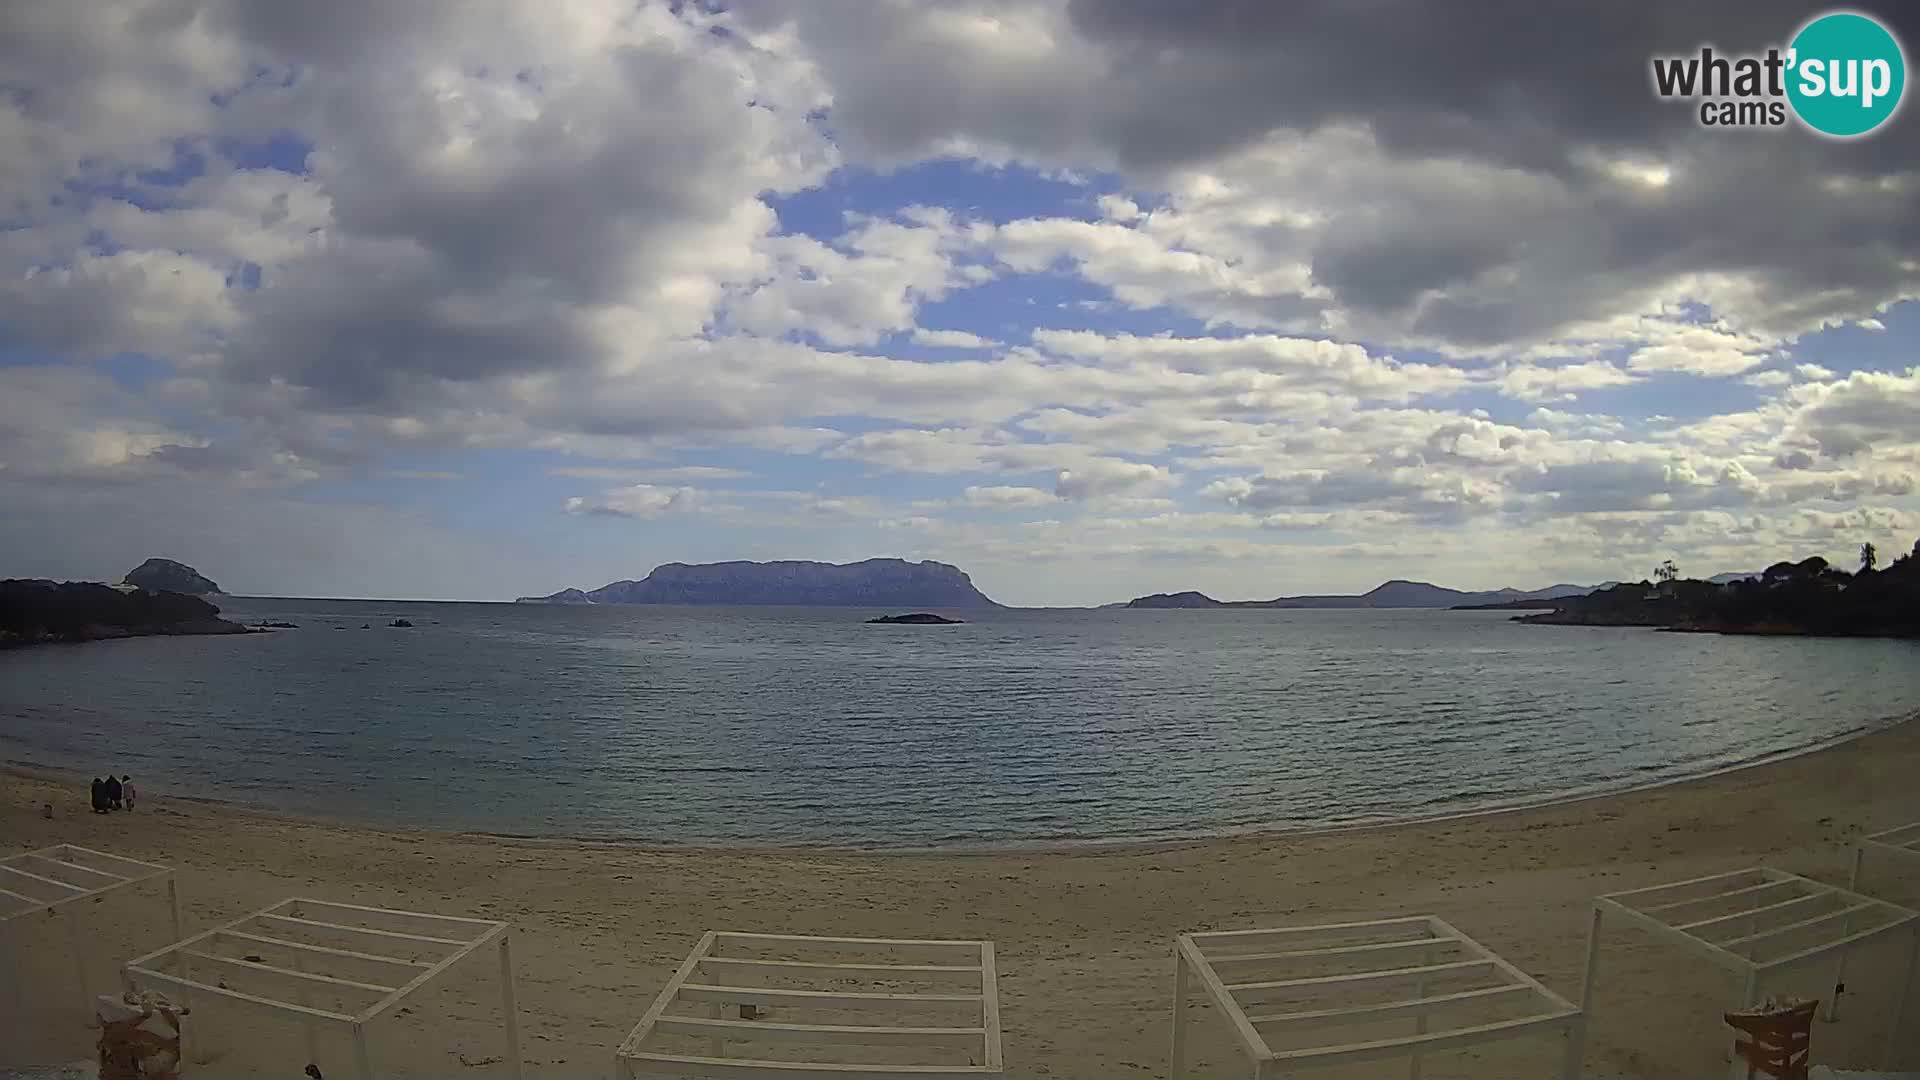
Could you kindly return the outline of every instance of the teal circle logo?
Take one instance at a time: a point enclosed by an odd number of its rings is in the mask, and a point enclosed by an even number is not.
[[[1850,12],[1837,12],[1818,17],[1802,28],[1790,44],[1787,95],[1800,120],[1819,133],[1844,138],[1867,134],[1891,118],[1901,103],[1905,85],[1905,56],[1898,40],[1874,18]]]

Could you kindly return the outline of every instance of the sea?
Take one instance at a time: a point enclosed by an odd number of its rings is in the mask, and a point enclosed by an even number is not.
[[[1920,642],[1740,637],[1515,624],[1505,612],[1326,610],[983,610],[954,626],[866,625],[875,610],[806,608],[621,607],[221,598],[228,618],[296,622],[298,628],[241,637],[149,638],[0,652],[0,759],[80,774],[131,773],[147,801],[179,794],[333,819],[520,836],[572,837],[666,845],[993,848],[1184,838],[1430,817],[1657,784],[1782,755],[1892,723],[1920,707]]]

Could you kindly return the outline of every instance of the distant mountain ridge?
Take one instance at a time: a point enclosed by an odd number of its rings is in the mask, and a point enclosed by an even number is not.
[[[515,602],[566,605],[603,604],[638,604],[956,608],[999,607],[973,585],[969,576],[955,566],[932,561],[912,562],[894,558],[875,558],[847,564],[794,560],[764,562],[734,561],[703,564],[668,563],[655,567],[644,579],[615,581],[595,590],[566,589],[548,596],[520,598]]]
[[[1510,588],[1478,592],[1461,591],[1428,583],[1395,579],[1386,582],[1364,594],[1354,595],[1300,595],[1261,601],[1221,601],[1196,591],[1138,597],[1124,606],[1135,609],[1204,608],[1254,608],[1307,609],[1368,608],[1383,609],[1438,608],[1528,600],[1546,600],[1588,595],[1598,586],[1559,584],[1536,590],[1526,591]]]

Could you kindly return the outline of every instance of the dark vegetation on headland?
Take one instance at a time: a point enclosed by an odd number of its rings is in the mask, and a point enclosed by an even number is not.
[[[1583,596],[1563,599],[1553,611],[1515,617],[1515,621],[1555,625],[1656,627],[1675,631],[1717,633],[1920,638],[1920,544],[1912,552],[1879,569],[1872,545],[1863,546],[1860,570],[1851,573],[1833,567],[1822,557],[1772,564],[1757,578],[1720,583],[1680,578],[1670,561],[1656,574],[1656,580],[1621,584]]]
[[[1593,587],[1565,584],[1529,591],[1506,588],[1483,592],[1467,592],[1422,582],[1392,580],[1359,595],[1301,595],[1254,601],[1222,601],[1197,591],[1156,594],[1135,598],[1124,606],[1131,609],[1193,609],[1238,608],[1299,609],[1308,608],[1438,608],[1548,600],[1591,592]]]
[[[250,631],[242,625],[219,618],[219,608],[202,599],[176,592],[123,589],[92,582],[57,583],[38,579],[0,579],[0,648],[49,643],[68,643],[153,635],[243,634]]]

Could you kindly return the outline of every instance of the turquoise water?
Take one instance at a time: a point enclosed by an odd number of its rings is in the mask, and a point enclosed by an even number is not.
[[[0,757],[82,772],[132,772],[149,795],[169,790],[300,812],[439,828],[705,844],[984,845],[1187,836],[1419,816],[1655,782],[1805,747],[1889,720],[1920,705],[1920,644],[1890,641],[1744,638],[1512,624],[1504,613],[1419,611],[1007,611],[970,614],[962,627],[866,626],[862,610],[534,606],[228,599],[230,617],[290,619],[299,629],[242,638],[156,638],[0,653]]]

